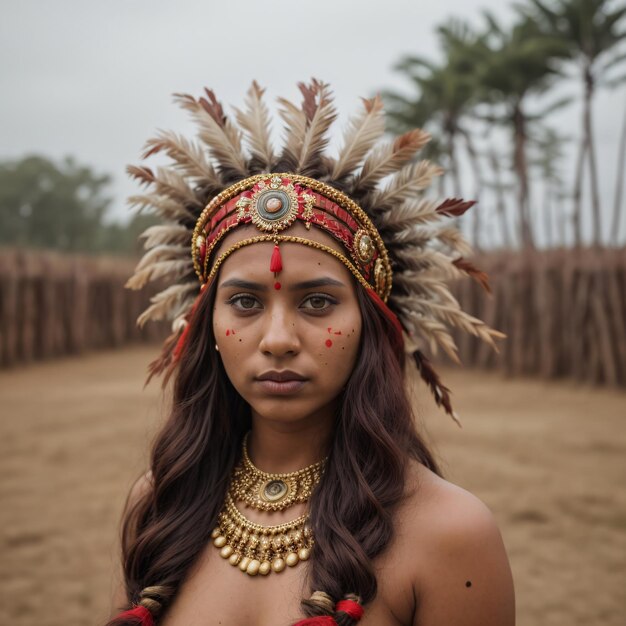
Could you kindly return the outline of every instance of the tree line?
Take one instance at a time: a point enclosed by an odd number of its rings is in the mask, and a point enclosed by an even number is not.
[[[17,160],[0,163],[0,245],[54,249],[69,252],[100,253],[104,252],[125,254],[138,250],[137,236],[156,221],[152,215],[138,214],[127,224],[107,222],[106,216],[112,200],[107,194],[111,180],[110,176],[97,174],[89,167],[79,164],[69,157],[58,163],[42,156],[30,156]]]

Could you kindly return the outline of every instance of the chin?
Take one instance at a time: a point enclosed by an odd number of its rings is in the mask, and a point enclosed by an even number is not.
[[[325,404],[307,402],[296,398],[255,398],[250,404],[251,408],[260,418],[275,422],[286,423],[294,423],[305,420],[315,415],[325,407]]]

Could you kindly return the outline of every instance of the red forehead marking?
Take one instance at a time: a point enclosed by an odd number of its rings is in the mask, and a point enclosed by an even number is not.
[[[276,290],[280,290],[281,288],[281,283],[277,281],[276,283],[275,281],[274,287]]]

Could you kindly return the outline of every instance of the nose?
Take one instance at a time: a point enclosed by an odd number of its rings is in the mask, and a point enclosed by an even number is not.
[[[295,318],[293,314],[286,310],[286,307],[280,306],[273,306],[266,317],[266,322],[263,328],[259,348],[265,355],[280,356],[298,354],[301,346]]]

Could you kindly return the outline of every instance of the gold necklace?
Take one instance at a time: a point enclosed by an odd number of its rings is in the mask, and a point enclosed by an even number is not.
[[[286,566],[292,567],[309,558],[314,540],[307,513],[289,522],[271,526],[264,526],[247,519],[237,508],[235,502],[239,499],[261,510],[269,511],[284,510],[292,504],[306,502],[321,477],[327,458],[301,470],[284,474],[271,474],[261,471],[252,464],[247,453],[247,433],[243,440],[242,461],[234,471],[224,505],[218,516],[218,524],[211,534],[214,544],[220,551],[220,555],[232,565],[251,576],[267,575],[272,571],[278,573],[284,570]]]
[[[243,439],[241,460],[235,468],[229,489],[230,493],[234,501],[241,501],[258,510],[265,511],[282,511],[297,503],[304,503],[309,500],[314,487],[319,483],[328,457],[318,462],[296,471],[287,473],[267,473],[257,468],[250,460],[247,447],[249,431]]]
[[[283,571],[286,566],[294,567],[298,562],[308,560],[314,541],[312,532],[308,522],[308,514],[303,515],[292,521],[274,526],[263,526],[250,521],[238,511],[230,495],[227,494],[226,503],[219,515],[218,525],[212,533],[213,543],[220,551],[220,555],[232,565],[237,566],[244,572],[252,576],[259,574],[266,575],[273,571],[277,573]]]

